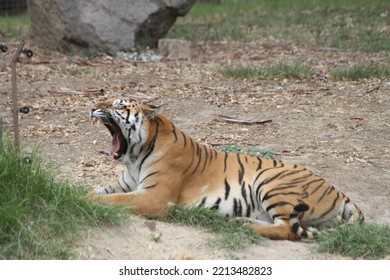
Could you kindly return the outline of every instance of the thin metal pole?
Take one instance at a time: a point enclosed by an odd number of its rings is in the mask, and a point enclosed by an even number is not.
[[[19,131],[18,110],[18,97],[17,92],[16,71],[16,64],[23,48],[24,44],[25,44],[23,40],[22,40],[19,45],[12,59],[10,64],[11,68],[11,74],[12,96],[12,102],[13,122],[14,140],[14,144],[16,152],[19,152]]]
[[[2,149],[3,145],[3,119],[4,118],[0,117],[0,149]]]

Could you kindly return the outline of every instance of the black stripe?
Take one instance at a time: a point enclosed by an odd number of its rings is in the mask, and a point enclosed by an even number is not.
[[[299,178],[297,178],[290,181],[296,183],[301,183],[307,181],[308,178],[313,177],[313,176],[313,174],[308,174],[304,176],[302,176]],[[301,186],[301,187],[305,192],[310,186],[310,185],[316,182],[325,181],[321,178],[319,179],[314,179],[308,182]],[[316,177],[314,177],[314,178],[318,178]]]
[[[129,117],[131,116],[130,111],[129,109],[126,110],[127,116],[125,119],[126,119],[125,123],[128,124],[130,123]]]
[[[135,120],[135,122],[138,123],[139,119],[139,111],[138,111],[134,114]],[[130,117],[130,110],[127,110],[129,115]]]
[[[282,220],[289,220],[289,218],[279,218],[283,216],[283,214],[276,214],[271,217],[273,221],[274,220],[277,218],[281,219]]]
[[[262,162],[261,158],[257,158],[258,160],[258,166],[256,170],[257,171],[261,169],[262,169]]]
[[[221,201],[221,198],[218,198],[216,202],[214,204],[210,209],[214,210],[218,210],[219,209],[219,205]]]
[[[131,188],[130,187],[124,179],[124,172],[126,171],[123,171],[122,176],[119,178],[123,180],[120,180],[123,182],[130,192],[131,190]],[[118,182],[121,187],[120,181],[118,178]],[[127,192],[126,190],[125,192]]]
[[[201,159],[201,150],[200,145],[196,142],[195,142],[197,150],[197,156],[198,160],[195,168],[191,174],[190,176],[192,176],[197,170],[199,166]]]
[[[240,167],[240,171],[239,169],[238,174],[239,184],[241,185],[243,180],[244,172],[244,168],[242,163],[240,159],[240,155],[239,154],[235,154],[237,155],[237,159]]]
[[[201,171],[201,175],[203,173],[206,167],[208,159],[208,150],[206,146],[203,146],[205,153],[205,160],[204,165]]]
[[[248,186],[250,197],[252,208],[254,210],[256,209],[256,205],[255,200],[253,193],[253,191],[251,185],[248,185]]]
[[[298,231],[300,227],[299,222],[298,224],[297,222],[293,224],[292,227],[292,231],[296,234]]]
[[[213,159],[213,154],[214,150],[210,149],[210,156],[209,165],[210,165]]]
[[[225,152],[224,163],[224,174],[226,172],[227,166],[227,161],[228,153]]]
[[[206,201],[206,197],[204,197],[201,202],[197,207],[203,207],[204,206]]]
[[[118,113],[116,109],[115,111],[114,111],[117,116],[123,120],[125,120],[125,118],[121,115],[123,114]]]
[[[274,188],[268,191],[263,198],[263,200],[268,199],[271,194],[270,194],[271,192],[283,190],[291,188],[294,189],[296,188],[296,185],[294,184],[290,185],[289,183],[288,185],[282,184],[281,187]]]
[[[291,218],[289,219],[292,219],[298,217],[299,213],[295,212],[293,213],[291,213],[289,217]]]
[[[262,202],[275,196],[282,195],[295,195],[299,196],[303,194],[299,192],[292,192],[278,193],[267,196],[267,195],[269,192],[263,197]]]
[[[331,187],[330,187],[326,188],[326,189],[321,196],[317,201],[317,203],[321,201],[325,196]]]
[[[270,205],[266,208],[266,212],[267,212],[272,209],[276,207],[287,205],[294,205],[290,203],[285,201],[281,201]]]
[[[156,140],[158,135],[159,129],[159,124],[160,123],[156,122],[156,130],[151,142],[150,143],[148,146],[147,152],[143,159],[142,160],[139,166],[139,171],[141,171],[142,167],[142,166],[145,161],[150,155],[154,151],[155,145]]]
[[[179,132],[182,134],[184,143],[184,149],[186,147],[187,143],[186,135],[181,131]]]
[[[332,204],[330,208],[321,215],[318,219],[320,219],[324,217],[333,210],[336,204],[338,199],[339,199],[339,193],[337,193],[337,195]]]
[[[304,170],[294,170],[290,171],[291,172],[285,174],[280,177],[281,178],[283,178],[291,175],[295,175],[303,171],[306,171]],[[310,174],[309,174],[310,176],[312,175]],[[299,178],[301,178],[300,176]]]
[[[257,181],[260,177],[260,176],[266,172],[267,171],[274,169],[275,168],[267,168],[269,169],[265,169],[258,173],[258,174],[255,179],[253,183],[255,185]],[[263,185],[261,184],[257,187],[261,187]],[[256,190],[256,195],[258,192],[258,190]]]
[[[194,161],[194,143],[192,139],[190,137],[191,149],[191,156],[192,154],[191,162],[188,167],[184,170],[183,174],[187,172],[189,170],[192,165]]]
[[[237,216],[240,217],[242,216],[242,205],[241,200],[234,198],[233,203],[234,216],[237,217]]]
[[[160,172],[158,171],[150,173],[141,180],[139,184],[142,184],[144,180],[151,176],[156,174]]]
[[[246,206],[248,206],[247,194],[245,186],[245,182],[243,182],[243,184],[241,186],[241,194],[244,200]]]
[[[258,189],[267,184],[279,178],[279,176],[283,175],[286,172],[288,172],[288,170],[283,170],[285,171],[279,172],[279,173],[275,175],[270,178],[266,179],[259,184]],[[262,202],[263,202],[265,198],[263,196]]]
[[[230,190],[231,188],[227,181],[226,177],[225,180],[225,199],[226,201],[229,196]]]
[[[172,128],[172,132],[174,136],[175,140],[174,143],[176,143],[178,139],[177,137],[175,125],[172,123],[171,124]]]
[[[321,179],[313,181],[312,182],[312,183],[321,181],[323,182],[315,188],[310,194],[311,196],[313,194],[322,187],[325,182],[325,180]]]
[[[252,211],[251,210],[251,206],[249,205],[247,205],[246,217],[250,217]]]
[[[144,189],[148,189],[156,187],[158,184],[158,183],[151,185],[144,188]]]

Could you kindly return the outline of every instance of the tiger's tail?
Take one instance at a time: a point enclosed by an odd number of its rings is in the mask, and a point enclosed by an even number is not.
[[[300,225],[299,218],[299,214],[306,211],[310,209],[309,205],[308,205],[304,203],[301,203],[295,206],[294,206],[290,214],[289,219],[290,223],[293,233],[300,237],[304,238],[308,240],[312,240],[316,238],[317,234],[316,232],[313,232],[309,230],[303,229]]]

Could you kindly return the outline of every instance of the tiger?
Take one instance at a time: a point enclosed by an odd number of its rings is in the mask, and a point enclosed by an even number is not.
[[[264,158],[243,154],[222,152],[194,140],[177,127],[166,117],[160,113],[160,107],[134,99],[107,99],[96,104],[89,114],[93,121],[103,123],[112,136],[112,146],[108,153],[115,160],[123,162],[125,167],[116,185],[101,187],[89,192],[89,197],[93,200],[126,207],[133,213],[152,219],[163,219],[168,216],[171,208],[176,205],[183,205],[187,207],[203,207],[217,211],[226,218],[242,220],[258,234],[269,239],[304,240],[314,240],[318,234],[318,227],[359,222],[365,220],[362,212],[348,197],[322,178],[302,166],[294,164],[286,164],[279,160]]]

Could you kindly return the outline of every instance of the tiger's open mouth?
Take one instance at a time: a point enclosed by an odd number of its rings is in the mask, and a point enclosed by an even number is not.
[[[113,120],[109,119],[104,119],[104,120],[101,118],[93,117],[93,122],[100,122],[104,124],[109,131],[112,137],[112,146],[109,152],[110,156],[111,156],[116,160],[120,158],[126,153],[128,146],[127,140],[126,139],[123,135],[119,127]]]

